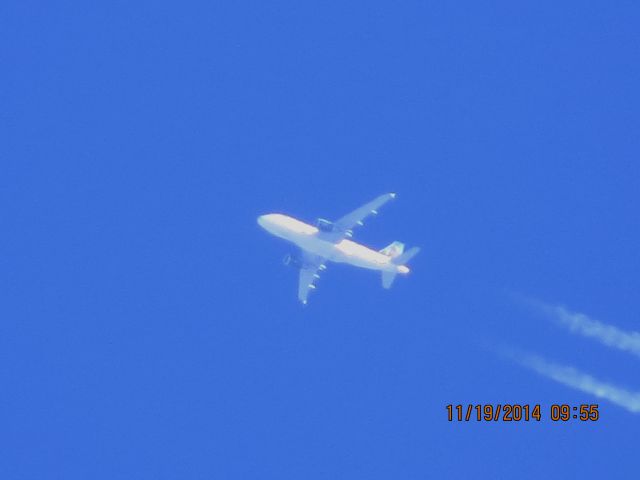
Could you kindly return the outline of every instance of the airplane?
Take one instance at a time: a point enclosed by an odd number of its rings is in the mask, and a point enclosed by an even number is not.
[[[299,255],[288,255],[282,260],[287,265],[300,267],[299,277],[298,298],[301,303],[307,305],[309,292],[316,288],[315,283],[319,276],[319,272],[324,271],[328,262],[345,263],[367,269],[381,271],[383,288],[389,289],[397,274],[406,275],[410,271],[406,263],[421,250],[416,246],[404,252],[404,243],[395,241],[378,252],[351,240],[353,233],[355,226],[362,226],[364,221],[368,216],[377,214],[380,207],[396,197],[396,193],[389,193],[380,196],[359,208],[333,222],[319,217],[315,227],[289,216],[277,213],[273,213],[259,216],[257,220],[258,224],[270,233],[294,244],[301,250]]]

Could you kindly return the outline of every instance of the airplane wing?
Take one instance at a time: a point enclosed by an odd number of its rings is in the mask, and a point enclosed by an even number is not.
[[[308,295],[311,290],[316,288],[314,282],[319,278],[318,271],[324,270],[326,268],[324,264],[326,259],[320,256],[310,254],[306,252],[302,252],[303,264],[300,270],[299,276],[298,297],[303,304],[306,304]]]
[[[378,209],[396,196],[396,193],[389,193],[380,196],[368,203],[346,215],[334,222],[334,226],[346,236],[351,237],[353,228],[357,226],[363,225],[363,220],[367,218],[368,216],[377,214]]]

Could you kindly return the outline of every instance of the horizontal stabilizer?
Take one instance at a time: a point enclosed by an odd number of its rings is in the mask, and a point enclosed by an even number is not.
[[[390,289],[397,274],[398,273],[394,272],[382,271],[382,284],[383,288],[388,289]]]
[[[420,252],[420,247],[412,247],[412,248],[391,260],[394,264],[399,265],[403,265],[407,263],[416,255]]]

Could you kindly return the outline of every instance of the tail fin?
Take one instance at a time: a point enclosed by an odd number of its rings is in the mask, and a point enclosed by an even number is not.
[[[391,262],[396,265],[401,266],[406,263],[419,253],[420,249],[419,247],[414,247],[403,253],[392,258]],[[398,272],[396,271],[382,271],[382,282],[383,288],[387,289],[391,288],[394,281]],[[408,268],[407,270],[404,273],[408,272]]]
[[[404,244],[398,241],[394,241],[389,245],[379,251],[381,253],[392,258],[394,258],[402,254],[404,250],[405,246]]]

